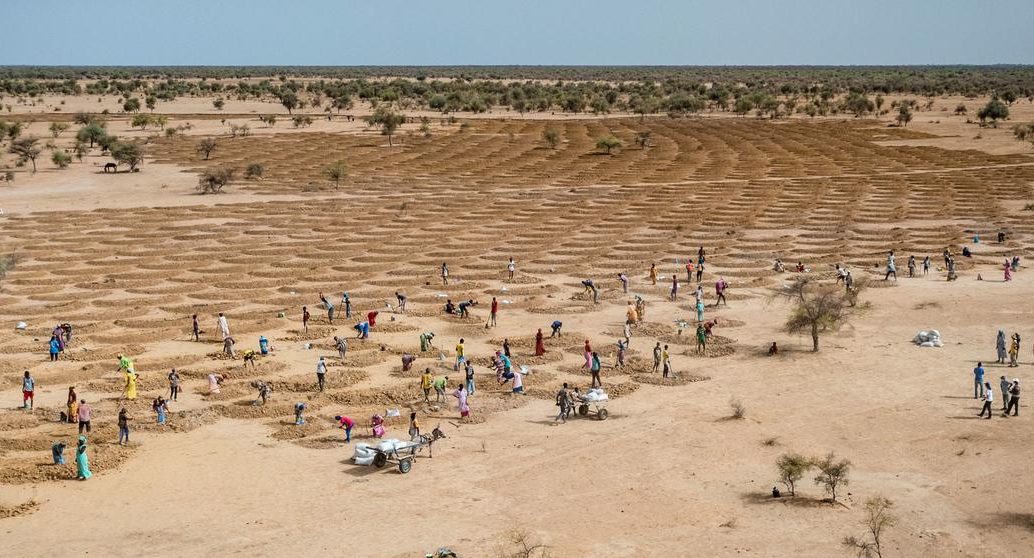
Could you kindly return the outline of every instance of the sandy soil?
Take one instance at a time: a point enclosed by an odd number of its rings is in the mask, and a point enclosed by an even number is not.
[[[886,534],[886,556],[1023,554],[1034,540],[1027,441],[1033,432],[1024,406],[1019,417],[978,421],[970,371],[977,360],[993,361],[996,330],[1019,331],[1024,338],[1020,369],[988,365],[988,375],[1030,378],[1034,282],[1025,267],[1010,284],[1001,281],[1000,261],[1008,255],[1034,256],[1034,232],[1029,211],[1034,160],[990,141],[937,145],[937,128],[964,124],[921,122],[900,131],[875,122],[763,122],[752,119],[614,119],[563,124],[564,143],[554,151],[534,144],[546,123],[479,120],[390,148],[374,133],[307,132],[225,140],[210,162],[198,159],[191,140],[154,140],[142,172],[102,175],[96,154],[66,171],[44,170],[0,188],[0,253],[18,252],[20,260],[0,291],[0,478],[0,526],[11,556],[37,555],[42,535],[60,533],[68,548],[47,549],[59,555],[129,555],[140,544],[161,555],[333,553],[346,545],[353,556],[415,556],[445,544],[466,556],[507,555],[509,533],[521,528],[557,556],[696,555],[832,556],[844,554],[841,538],[864,533],[862,503],[876,494],[891,498],[899,523]],[[770,271],[771,260],[804,261],[823,278],[834,262],[845,261],[861,276],[876,276],[886,248],[898,249],[901,281],[875,284],[863,297],[872,307],[812,354],[809,341],[779,331],[790,309],[770,294],[790,277]],[[344,412],[358,419],[364,437],[367,417],[386,408],[417,411],[425,427],[440,424],[448,437],[408,473],[354,466],[331,417]],[[677,304],[666,301],[667,283],[651,286],[645,277],[650,261],[668,278],[700,244],[708,247],[707,302],[718,274],[732,281],[729,308],[713,309],[722,343],[704,357],[675,328],[693,300],[687,283]],[[401,372],[398,357],[430,329],[440,350],[419,354],[416,366],[449,375],[452,347],[463,336],[478,368],[473,421],[460,422],[453,402],[443,407],[421,403],[415,374]],[[786,450],[818,455],[831,451],[852,461],[850,482],[834,507],[807,477],[796,498],[771,500],[776,458]],[[554,426],[551,396],[563,381],[586,386],[579,346],[587,338],[600,350],[611,401],[608,421],[581,419]],[[50,443],[74,438],[74,427],[55,421],[70,384],[94,404],[93,480],[69,481],[71,469],[48,465]],[[331,325],[316,306],[321,289],[336,302],[347,289],[359,313],[382,310],[370,342],[353,342],[344,363],[328,344],[333,335],[351,335],[350,319]],[[610,367],[627,300],[613,276],[622,270],[648,302],[647,323],[634,332],[627,372]],[[198,168],[244,163],[258,156],[270,169],[264,180],[239,183],[224,196],[193,195]],[[135,356],[142,396],[127,405],[136,421],[130,448],[114,445],[120,381],[113,356],[121,351]],[[964,243],[975,252],[953,284],[937,269],[927,278],[905,279],[903,254],[932,255]],[[484,364],[505,337],[532,371],[521,398],[494,384]],[[254,347],[261,333],[276,349],[253,369],[219,357],[215,313],[226,312],[240,349]],[[643,125],[653,130],[655,147],[596,156],[592,140],[603,129],[629,137]],[[163,391],[168,368],[179,368],[186,388],[166,427],[155,425],[148,402]],[[656,341],[668,342],[683,383],[659,386],[646,361]],[[77,338],[60,363],[47,363],[43,347],[53,323],[76,323]],[[530,356],[530,337],[559,317],[566,334],[538,359]],[[470,321],[441,316],[442,296],[481,300]],[[320,166],[340,153],[350,164],[348,182],[335,190],[320,174]],[[20,410],[19,375],[26,368],[38,379],[37,410]],[[945,348],[924,350],[910,343],[915,331],[933,326],[944,334]],[[328,392],[314,392],[312,372],[319,353],[331,361]],[[599,306],[585,300],[577,283],[589,275],[603,286]],[[253,407],[255,378],[274,382],[268,405]],[[399,287],[411,297],[407,315],[383,307]],[[203,377],[213,371],[228,376],[221,395],[208,395]],[[503,301],[498,329],[483,327],[492,295]],[[189,314],[201,313],[205,342],[188,341]],[[309,425],[290,424],[295,401],[307,402]],[[454,285],[441,287],[436,266],[449,261]],[[512,255],[519,262],[516,282],[505,281],[505,261]],[[308,334],[298,321],[302,304],[315,315]],[[746,405],[745,419],[729,419],[732,398]],[[1011,232],[1007,244],[988,243],[999,228]],[[405,422],[389,422],[389,436],[404,437]],[[763,356],[772,340],[784,349],[777,358]],[[11,330],[20,319],[31,324],[26,333]]]

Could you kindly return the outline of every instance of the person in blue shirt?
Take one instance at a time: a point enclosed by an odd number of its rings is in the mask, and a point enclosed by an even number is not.
[[[52,337],[49,343],[50,361],[57,361],[61,350],[60,342],[56,335]]]
[[[982,365],[982,362],[978,362],[977,366],[973,369],[974,379],[974,399],[984,396],[984,377],[985,371]]]

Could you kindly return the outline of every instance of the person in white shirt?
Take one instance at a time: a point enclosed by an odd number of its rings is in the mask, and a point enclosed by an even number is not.
[[[990,383],[985,381],[985,392],[983,397],[984,403],[982,410],[978,417],[982,417],[986,411],[987,419],[991,419],[992,411],[992,405],[994,400],[993,391]]]
[[[230,334],[227,320],[223,313],[219,313],[218,321],[218,325],[221,331],[223,339],[224,339],[230,336]]]
[[[324,391],[325,385],[325,376],[327,371],[327,367],[325,362],[325,358],[321,356],[316,366],[316,372],[318,384],[319,391]]]
[[[513,281],[515,272],[515,263],[512,257],[508,261],[507,268],[509,281]]]

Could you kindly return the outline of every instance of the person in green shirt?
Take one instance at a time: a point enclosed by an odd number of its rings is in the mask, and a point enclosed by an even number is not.
[[[448,378],[444,376],[442,376],[435,379],[433,383],[433,386],[436,392],[436,402],[445,402],[446,393],[445,389],[447,384]]]

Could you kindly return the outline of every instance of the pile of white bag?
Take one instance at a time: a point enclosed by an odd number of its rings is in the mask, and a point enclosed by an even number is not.
[[[941,334],[935,328],[930,330],[925,330],[919,331],[913,339],[914,343],[922,347],[943,347],[943,344],[941,340]]]
[[[353,462],[358,465],[368,465],[372,464],[378,450],[389,454],[395,451],[402,451],[407,449],[416,444],[416,442],[410,441],[401,441],[397,439],[384,439],[377,444],[375,449],[369,445],[364,443],[357,443],[354,450],[353,458]]]
[[[594,388],[587,391],[583,397],[584,401],[589,402],[604,402],[609,400],[608,395],[599,388]]]
[[[376,453],[368,444],[362,443],[358,443],[355,447],[353,458],[353,462],[357,465],[361,465],[366,466],[372,464]]]

